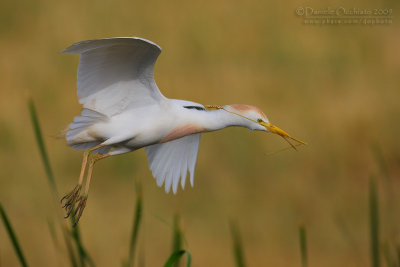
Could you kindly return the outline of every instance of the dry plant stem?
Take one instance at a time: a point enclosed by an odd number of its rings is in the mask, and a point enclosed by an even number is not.
[[[284,136],[284,140],[287,141],[292,148],[297,151],[296,147],[286,138]]]

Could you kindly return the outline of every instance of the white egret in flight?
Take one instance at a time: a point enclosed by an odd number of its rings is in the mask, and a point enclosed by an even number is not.
[[[68,194],[63,197],[61,201],[66,211],[66,218],[73,212],[77,224],[85,207],[92,173],[95,162],[106,157],[130,152],[145,147],[152,173],[160,188],[164,183],[167,194],[172,189],[173,193],[177,193],[179,182],[183,190],[188,171],[190,175],[190,183],[193,187],[194,171],[201,133],[218,130],[231,126],[236,126],[278,134],[290,143],[290,139],[302,144],[306,143],[292,137],[286,132],[271,124],[263,112],[256,107],[245,105],[205,106],[191,101],[168,99],[159,90],[154,80],[153,68],[162,49],[156,44],[143,38],[129,37],[122,37],[78,42],[67,48],[61,53],[80,54],[80,60],[77,76],[77,83],[79,103],[83,105],[81,115],[74,118],[66,133],[67,144],[75,149],[84,150],[82,165],[78,185]],[[81,195],[81,188],[87,169],[85,191]]]

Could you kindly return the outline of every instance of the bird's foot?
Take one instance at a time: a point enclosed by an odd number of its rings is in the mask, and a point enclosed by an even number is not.
[[[80,195],[81,185],[78,184],[72,191],[64,196],[61,200],[62,208],[64,208],[66,212],[66,214],[65,218],[68,218],[75,209],[75,204],[78,200],[80,197]]]
[[[87,197],[89,196],[85,195],[81,195],[78,200],[78,204],[74,212],[74,218],[75,220],[74,225],[75,227],[78,223],[81,216],[86,205]]]

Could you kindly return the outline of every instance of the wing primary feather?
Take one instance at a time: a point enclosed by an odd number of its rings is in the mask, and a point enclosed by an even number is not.
[[[153,161],[155,165],[151,167],[153,171],[153,175],[157,180],[157,184],[160,188],[162,186],[166,178],[166,171],[167,167],[166,165],[168,161],[171,154],[171,150],[168,150],[163,153],[156,153],[163,147],[153,147],[157,152],[153,153],[156,155]]]
[[[174,150],[174,146],[172,145],[173,146],[169,146],[169,151],[167,158],[164,162],[163,166],[162,167],[162,173],[165,173],[165,189],[166,193],[169,193],[172,182],[172,178],[171,165],[173,162],[173,158],[174,158],[173,154]]]
[[[185,149],[182,155],[182,159],[183,159],[181,166],[181,171],[180,169],[181,175],[181,187],[183,191],[184,189],[186,180],[188,169],[187,159],[188,155],[188,151],[189,150]]]
[[[191,162],[188,162],[190,177],[190,181],[192,188],[194,185],[194,174],[195,166],[197,159],[198,152],[198,148],[200,137],[200,135],[198,135],[197,140],[192,140],[192,143],[193,147],[191,152],[189,153],[192,153],[191,157],[189,157],[189,161]]]
[[[164,182],[165,176],[158,176],[156,179],[156,183],[158,187],[161,187],[162,186]]]
[[[189,171],[191,185],[193,186],[195,164],[197,159],[197,154],[200,138],[200,134],[194,134],[182,138],[161,144],[157,144],[147,147],[145,150],[147,154],[150,168],[154,177],[156,178],[157,184],[160,188],[164,184],[166,194],[171,191],[171,186],[174,194],[176,194],[180,183],[183,190],[184,189],[187,176]]]
[[[178,189],[179,181],[181,178],[181,167],[183,164],[184,158],[182,158],[186,155],[184,155],[185,151],[184,147],[178,147],[177,145],[176,149],[179,150],[178,153],[175,154],[175,162],[172,169],[174,173],[173,176],[173,183],[172,185],[173,193],[176,194]]]
[[[172,184],[173,178],[173,173],[170,169],[167,173],[165,180],[165,191],[167,194],[171,191],[170,190]]]

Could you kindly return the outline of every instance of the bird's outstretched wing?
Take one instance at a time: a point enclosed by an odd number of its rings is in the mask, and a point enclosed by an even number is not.
[[[80,54],[80,60],[77,78],[78,95],[79,101],[84,107],[101,113],[110,116],[117,114],[125,110],[154,104],[158,104],[165,99],[159,90],[154,80],[153,71],[156,60],[161,52],[161,48],[153,42],[144,39],[133,37],[121,37],[115,38],[83,41],[76,43],[61,52],[63,53],[76,54]]]
[[[165,192],[169,193],[171,186],[175,195],[178,189],[179,179],[183,190],[188,170],[190,174],[190,182],[193,187],[195,165],[197,160],[198,148],[201,134],[194,134],[185,137],[161,144],[157,144],[146,147],[146,152],[148,157],[150,169],[157,181],[157,185],[161,187],[165,181]]]

